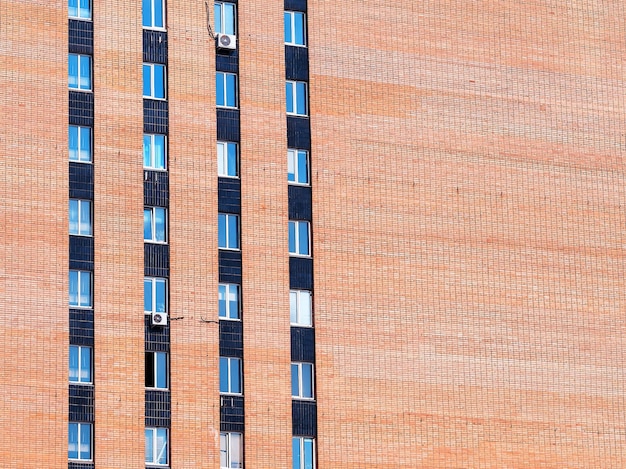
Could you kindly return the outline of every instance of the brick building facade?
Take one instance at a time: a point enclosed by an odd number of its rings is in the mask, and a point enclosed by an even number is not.
[[[624,274],[626,235],[626,81],[625,3],[613,1],[423,1],[233,0],[209,4],[185,1],[102,2],[57,1],[0,3],[0,196],[0,292],[2,327],[0,375],[4,411],[0,413],[0,466],[10,468],[244,467],[249,468],[622,468],[626,466],[626,300]]]

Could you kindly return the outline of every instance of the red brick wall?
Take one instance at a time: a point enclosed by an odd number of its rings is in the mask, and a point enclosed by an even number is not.
[[[313,161],[319,467],[528,467],[623,467],[626,462],[624,434],[624,286],[622,262],[624,241],[624,110],[622,60],[626,48],[620,30],[625,7],[619,3],[585,2],[574,5],[504,2],[352,2],[338,6],[336,2],[324,1],[309,3]]]
[[[245,455],[246,467],[263,468],[290,467],[291,454],[290,338],[289,306],[287,187],[286,160],[286,135],[284,49],[282,34],[284,3],[280,0],[270,0],[261,2],[239,2],[241,142],[242,228],[244,352],[245,438]]]
[[[172,467],[182,468],[201,467],[219,467],[219,386],[218,357],[219,329],[217,324],[203,323],[202,319],[217,320],[217,178],[216,132],[215,115],[214,55],[215,47],[207,32],[205,7],[202,2],[169,3],[168,27],[170,128],[169,150],[170,196],[170,250],[171,256],[170,297],[171,317],[176,318],[171,324]]]
[[[0,419],[0,465],[7,468],[38,467],[63,467],[67,462],[68,350],[68,236],[67,66],[67,6],[59,1],[27,5],[23,2],[7,1],[0,4],[0,112],[3,128],[0,134],[0,230],[2,237],[0,244],[0,322],[2,326],[0,337],[0,389],[2,393]]]
[[[95,459],[98,468],[140,467],[144,466],[144,334],[143,289],[144,264],[143,255],[143,180],[142,157],[143,113],[142,88],[142,36],[140,3],[100,2],[94,5],[94,174],[94,235],[95,257],[94,285],[95,329]]]

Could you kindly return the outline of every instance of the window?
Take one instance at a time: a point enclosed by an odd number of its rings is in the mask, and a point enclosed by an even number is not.
[[[145,388],[168,389],[168,354],[164,352],[145,352]]]
[[[162,465],[168,465],[168,432],[167,428],[160,428],[145,428],[145,464]]]
[[[220,375],[220,393],[231,394],[242,394],[241,377],[241,360],[238,358],[234,358],[220,357],[219,371]]]
[[[216,104],[218,107],[237,108],[237,76],[236,74],[221,72],[216,72]]]
[[[218,176],[227,177],[238,177],[238,147],[237,143],[231,142],[218,141],[217,144],[218,166]]]
[[[144,313],[149,314],[157,312],[162,313],[167,312],[167,281],[163,278],[144,278]]]
[[[144,28],[159,29],[163,29],[165,26],[165,9],[164,0],[142,0],[142,25]]]
[[[151,134],[144,134],[143,141],[143,162],[144,168],[151,169],[162,170],[166,170],[166,139],[165,135]]]
[[[226,214],[220,213],[218,216],[218,247],[221,249],[239,250],[239,217],[234,214]]]
[[[70,89],[87,90],[87,91],[92,89],[91,78],[91,57],[87,55],[73,54],[69,54],[68,63],[68,83]]]
[[[304,150],[300,150],[288,149],[288,183],[307,185],[309,185],[308,152]]]
[[[303,256],[310,256],[309,229],[309,223],[305,221],[289,221],[289,253],[294,255]]]
[[[232,35],[236,35],[236,9],[235,4],[226,2],[214,2],[215,33],[220,33]]]
[[[239,469],[243,468],[243,446],[242,441],[243,437],[241,433],[220,433],[220,469]]]
[[[92,296],[91,273],[87,271],[69,270],[69,306],[83,308],[92,308]]]
[[[69,231],[70,235],[92,236],[91,207],[91,202],[87,200],[69,199]]]
[[[165,208],[157,207],[144,208],[144,241],[150,242],[163,243],[167,242],[166,231],[167,217]]]
[[[301,12],[286,11],[284,14],[284,40],[287,45],[302,46],[306,46],[305,29],[305,14]]]
[[[72,383],[92,383],[92,350],[90,347],[82,346],[70,345],[69,356],[69,381]]]
[[[313,390],[313,363],[292,363],[291,366],[292,392],[292,397],[299,399],[313,399],[314,395]]]
[[[218,284],[218,303],[219,317],[223,319],[229,319],[238,320],[240,311],[239,294],[239,285],[233,284]]]
[[[315,469],[314,439],[301,437],[293,437],[292,441],[293,457],[293,462],[292,469]]]
[[[69,157],[70,161],[85,162],[91,162],[92,158],[92,153],[91,146],[92,140],[90,127],[84,127],[69,125],[69,134],[68,138],[69,144]]]
[[[92,425],[88,423],[74,423],[70,422],[68,425],[68,460],[90,461],[92,458]]]
[[[312,326],[312,309],[311,292],[304,290],[290,290],[290,318],[291,324],[299,326]]]
[[[308,112],[307,109],[307,86],[306,82],[296,81],[286,81],[286,91],[287,113],[295,115],[306,116]]]
[[[166,69],[165,65],[159,64],[143,64],[143,97],[153,99],[166,99]]]
[[[91,5],[90,0],[68,0],[69,12],[69,17],[73,18],[84,19],[91,19]]]

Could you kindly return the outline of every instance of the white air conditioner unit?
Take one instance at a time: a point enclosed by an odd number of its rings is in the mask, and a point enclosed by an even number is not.
[[[236,50],[236,35],[231,35],[219,33],[216,36],[217,48],[219,49]]]
[[[154,326],[163,326],[167,325],[168,321],[168,317],[167,313],[160,312],[156,312],[151,314],[151,325]]]

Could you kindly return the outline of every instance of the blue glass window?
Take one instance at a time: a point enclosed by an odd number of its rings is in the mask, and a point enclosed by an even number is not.
[[[313,384],[313,363],[292,363],[291,366],[292,392],[292,397],[299,399],[311,399],[314,397]]]
[[[225,177],[238,177],[238,147],[237,143],[231,142],[221,142],[217,142],[218,168],[218,176]]]
[[[72,460],[87,461],[92,460],[92,435],[91,424],[87,423],[68,423],[68,458]]]
[[[237,108],[237,76],[236,74],[221,72],[216,72],[216,105],[219,107]]]
[[[157,312],[163,313],[167,312],[167,280],[164,278],[154,278],[146,277],[144,280],[144,313],[149,314]]]
[[[305,14],[301,12],[286,11],[284,14],[284,40],[287,45],[304,46],[306,45],[305,23]]]
[[[222,249],[231,249],[235,250],[239,249],[239,217],[234,214],[226,214],[220,213],[218,216],[218,247]]]
[[[300,150],[288,149],[288,180],[290,183],[297,184],[308,185],[309,183],[308,152],[304,150]]]
[[[306,82],[296,81],[286,81],[286,93],[287,113],[289,114],[305,116],[308,114],[307,103],[307,86]]]
[[[165,28],[165,7],[164,0],[142,0],[142,25],[144,28],[161,29]]]
[[[215,33],[220,33],[232,35],[236,35],[236,8],[235,4],[227,2],[215,2],[214,5]]]
[[[166,169],[166,139],[165,135],[153,134],[144,134],[143,143],[143,155],[144,153],[143,162],[144,168],[151,169],[162,170]]]
[[[157,389],[167,389],[168,385],[168,354],[164,352],[145,352],[145,387]]]
[[[159,64],[143,64],[143,97],[153,99],[166,99],[166,69],[165,65]]]
[[[305,256],[310,256],[309,227],[309,223],[305,221],[289,221],[289,231],[288,235],[289,241],[289,253],[294,255]]]
[[[240,306],[239,301],[239,285],[233,284],[218,284],[218,307],[219,317],[223,319],[231,319],[235,320],[239,319]]]
[[[92,153],[91,146],[92,140],[90,127],[83,127],[70,125],[68,134],[69,148],[69,157],[70,161],[83,162],[91,162],[92,158]]]
[[[91,76],[91,57],[87,55],[75,54],[69,54],[68,59],[68,85],[70,89],[74,89],[88,91],[92,89]]]
[[[315,467],[314,441],[312,438],[294,437],[292,440],[293,462],[292,469],[314,469]]]
[[[168,432],[167,428],[145,428],[145,463],[149,464],[166,465],[168,464]]]
[[[235,394],[241,394],[242,390],[241,381],[241,360],[238,358],[220,357],[219,369],[220,377],[220,393]]]
[[[90,347],[70,345],[69,354],[69,381],[73,383],[92,383],[92,350]]]
[[[69,270],[69,307],[88,308],[92,308],[92,292],[91,273],[87,271]]]
[[[90,0],[68,0],[69,12],[69,17],[83,19],[91,19],[91,4]]]
[[[167,242],[167,222],[166,209],[161,207],[150,207],[144,209],[144,241],[151,242],[156,242],[163,243]]]

